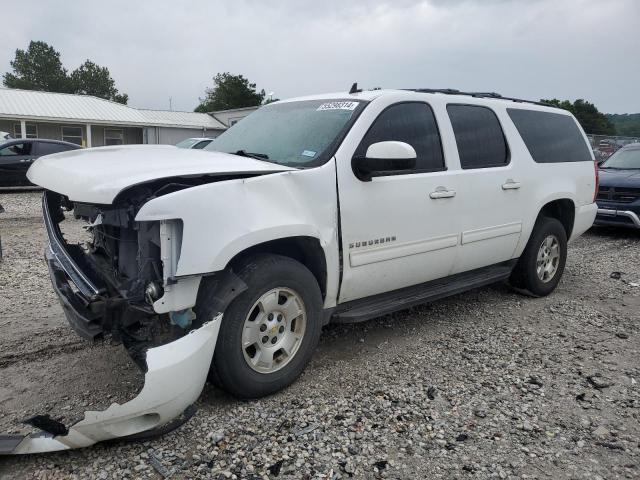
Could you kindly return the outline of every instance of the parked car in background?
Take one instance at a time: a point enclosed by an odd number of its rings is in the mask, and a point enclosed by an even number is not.
[[[182,141],[175,145],[179,148],[192,149],[202,149],[208,145],[213,141],[213,138],[202,137],[200,138],[189,138]]]
[[[27,171],[33,162],[38,158],[42,156],[81,148],[80,146],[72,143],[54,140],[42,139],[13,139],[0,144],[0,187],[27,186],[34,185],[28,181],[26,175]]]
[[[616,152],[600,166],[600,184],[597,199],[598,209],[595,224],[599,225],[626,226],[640,229],[640,142],[627,145]]]

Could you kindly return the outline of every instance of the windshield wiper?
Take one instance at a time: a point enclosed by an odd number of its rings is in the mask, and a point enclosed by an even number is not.
[[[248,152],[242,149],[238,150],[233,154],[240,156],[251,158],[259,160],[268,160],[269,156],[266,154],[262,153],[258,153]]]

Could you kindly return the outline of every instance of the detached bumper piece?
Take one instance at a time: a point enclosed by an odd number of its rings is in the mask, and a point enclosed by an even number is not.
[[[148,350],[146,359],[148,367],[143,388],[137,397],[121,405],[114,403],[105,411],[86,411],[84,419],[68,428],[68,432],[62,436],[44,432],[26,436],[12,435],[0,436],[0,455],[40,453],[87,447],[101,441],[123,438],[133,438],[158,431],[161,433],[170,429],[174,420],[182,415],[189,417],[190,408],[198,398],[204,386],[216,343],[222,316],[218,316],[208,323],[173,342]]]
[[[626,226],[640,229],[640,217],[634,212],[630,210],[619,210],[603,208],[598,208],[595,223],[597,225],[620,226]]]

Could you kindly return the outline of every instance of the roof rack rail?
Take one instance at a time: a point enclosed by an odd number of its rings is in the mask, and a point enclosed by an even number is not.
[[[403,90],[412,91],[420,93],[438,93],[452,95],[464,95],[479,98],[488,98],[504,100],[520,103],[526,103],[554,107],[556,106],[543,102],[509,97],[505,97],[498,93],[494,92],[465,92],[455,89],[445,88],[447,89],[417,88]]]

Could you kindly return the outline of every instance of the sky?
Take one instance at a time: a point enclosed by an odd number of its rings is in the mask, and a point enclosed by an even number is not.
[[[23,0],[10,3],[11,17],[20,21],[6,21],[0,31],[0,72],[9,71],[16,48],[26,49],[30,40],[44,40],[60,52],[63,64],[70,72],[87,59],[109,68],[120,92],[128,93],[132,107],[168,109],[170,97],[173,110],[193,111],[217,72],[241,74],[276,98],[347,90],[355,80],[363,88],[455,88],[468,91],[494,91],[503,95],[529,99],[552,98],[589,100],[606,113],[640,113],[640,0],[235,0],[167,1]]]

